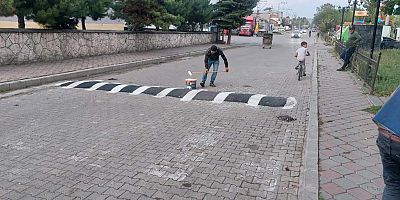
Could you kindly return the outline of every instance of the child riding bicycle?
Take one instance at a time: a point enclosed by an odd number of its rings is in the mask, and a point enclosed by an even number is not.
[[[305,71],[306,73],[305,58],[306,56],[310,56],[310,53],[308,52],[307,45],[308,45],[307,42],[303,41],[300,48],[296,50],[296,52],[295,56],[299,62],[295,69],[298,70],[299,66],[302,65],[303,67],[303,75],[301,76],[306,76],[306,75]]]

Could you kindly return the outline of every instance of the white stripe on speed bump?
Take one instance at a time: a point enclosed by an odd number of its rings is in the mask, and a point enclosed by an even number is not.
[[[252,95],[249,99],[247,105],[250,106],[258,106],[259,103],[262,98],[266,96],[267,95],[258,94],[254,94],[256,95]]]
[[[129,85],[126,85],[122,84],[124,85],[119,85],[115,87],[110,91],[107,93],[117,93],[121,91],[121,90],[127,86]]]
[[[102,86],[106,85],[107,84],[109,83],[98,83],[89,88],[85,90],[90,91],[92,91],[96,90]]]
[[[142,93],[146,90],[152,87],[148,86],[143,86],[139,88],[138,88],[130,94],[134,95],[138,95]]]
[[[190,101],[200,92],[205,90],[192,90],[189,92],[183,97],[182,98],[180,101]]]
[[[158,98],[162,98],[166,96],[171,92],[176,89],[178,88],[167,88],[165,89],[159,93],[155,96],[154,97]]]
[[[288,97],[285,105],[282,109],[291,109],[295,107],[297,103],[297,100],[293,97],[289,97],[289,99]]]
[[[216,96],[212,102],[215,103],[222,103],[226,98],[227,97],[231,94],[235,92],[223,92],[221,93],[220,93]]]
[[[67,86],[66,86],[62,88],[70,89],[75,87],[83,83],[88,82],[90,81],[78,81],[76,82],[75,82]]]

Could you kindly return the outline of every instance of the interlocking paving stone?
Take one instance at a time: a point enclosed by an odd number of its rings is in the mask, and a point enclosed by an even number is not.
[[[382,183],[378,188],[375,184],[376,180],[382,180],[381,167],[379,153],[378,149],[375,144],[377,134],[377,128],[371,120],[372,115],[361,110],[370,106],[369,101],[355,82],[353,77],[346,72],[338,72],[335,70],[341,66],[333,55],[328,52],[330,48],[319,44],[319,58],[318,56],[320,74],[319,81],[320,81],[319,92],[320,132],[319,145],[320,156],[319,160],[320,176],[320,186],[321,196],[326,199],[380,199],[383,190]]]
[[[267,53],[258,47],[244,47],[252,53],[246,54],[252,62],[251,68],[243,67],[233,68],[232,73],[218,76],[217,88],[206,87],[210,92],[223,91],[236,91],[241,94],[251,94],[264,93],[271,97],[283,97],[294,96],[299,103],[292,109],[272,108],[246,106],[246,103],[231,103],[215,104],[210,101],[194,101],[186,103],[173,98],[155,98],[151,95],[140,95],[134,96],[127,94],[136,90],[140,86],[126,86],[119,92],[114,94],[104,91],[90,91],[83,89],[64,89],[60,87],[50,87],[30,93],[0,99],[0,124],[7,134],[0,134],[0,185],[10,188],[22,177],[29,177],[30,181],[22,184],[49,192],[45,187],[52,183],[63,185],[54,193],[59,194],[55,199],[72,199],[89,194],[87,198],[96,193],[99,199],[153,199],[157,192],[166,193],[165,198],[202,199],[206,198],[229,199],[272,199],[296,199],[299,190],[304,137],[307,129],[308,110],[310,89],[309,75],[301,81],[297,81],[294,70],[288,67],[291,60],[278,58],[282,55],[293,57],[289,46],[298,47],[282,35],[276,38],[286,45],[278,46]],[[92,79],[106,80],[112,77],[122,84],[140,83],[140,85],[182,87],[188,66],[203,62],[203,56],[117,74],[107,74]],[[240,57],[244,55],[242,49],[236,49],[225,53],[232,63],[245,67],[248,62]],[[289,122],[278,120],[278,116],[288,115],[298,120]],[[2,192],[1,199],[11,199],[11,190]],[[208,193],[199,192],[202,187],[209,188]],[[152,197],[140,193],[151,193],[156,190]],[[251,84],[252,88],[243,88],[244,84]],[[184,187],[183,183],[190,183],[191,187]],[[26,196],[31,194],[21,193]],[[258,39],[239,37],[246,39]]]

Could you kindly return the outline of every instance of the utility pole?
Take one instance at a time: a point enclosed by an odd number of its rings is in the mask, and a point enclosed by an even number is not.
[[[377,0],[376,10],[375,15],[375,22],[374,27],[373,36],[371,44],[371,47],[370,58],[373,58],[373,56],[375,45],[376,35],[378,23],[379,13],[380,8],[381,0]]]

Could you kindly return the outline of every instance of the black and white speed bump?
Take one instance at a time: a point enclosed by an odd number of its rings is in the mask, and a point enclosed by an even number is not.
[[[183,101],[190,101],[194,100],[205,101],[209,101],[215,103],[231,102],[244,103],[250,106],[257,106],[280,107],[283,109],[291,109],[295,107],[297,103],[296,99],[293,97],[283,98],[285,97],[273,97],[260,94],[245,94],[230,92],[219,92],[209,91],[201,89],[197,90],[192,90],[184,88],[170,88],[158,86],[125,85],[125,84],[103,82],[99,80],[88,80],[84,81],[71,81],[60,83],[55,85],[67,89],[77,88],[80,89],[85,89],[89,91],[104,91],[110,93],[127,93],[133,95],[147,94],[157,98],[170,97],[179,98]]]

